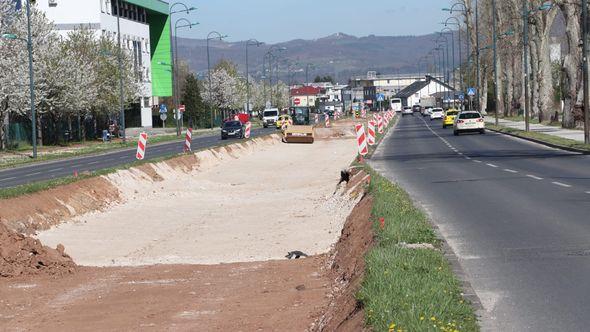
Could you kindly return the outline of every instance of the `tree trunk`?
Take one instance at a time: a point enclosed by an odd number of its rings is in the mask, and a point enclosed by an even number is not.
[[[578,45],[581,38],[581,27],[580,23],[581,17],[581,6],[562,0],[558,4],[565,18],[566,26],[566,33],[568,45],[568,50],[563,62],[564,84],[563,89],[564,107],[562,121],[563,128],[575,128],[574,111],[575,106],[582,104],[582,73],[580,65],[582,60],[581,50]]]
[[[38,147],[42,147],[43,145],[43,138],[42,121],[42,117],[41,115],[37,115],[36,119],[37,133],[37,143]]]

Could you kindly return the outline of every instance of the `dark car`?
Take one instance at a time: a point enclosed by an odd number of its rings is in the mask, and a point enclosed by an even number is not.
[[[416,113],[416,112],[421,113],[422,109],[423,108],[419,105],[414,105],[412,108],[413,112]]]
[[[227,121],[222,124],[221,131],[221,139],[224,140],[230,137],[239,138],[243,138],[244,136],[244,131],[242,123],[240,121],[230,120],[232,121]]]

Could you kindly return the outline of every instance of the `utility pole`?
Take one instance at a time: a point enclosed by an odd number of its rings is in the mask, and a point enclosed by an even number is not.
[[[590,67],[589,60],[590,62],[590,28],[588,25],[589,21],[588,14],[588,0],[582,0],[583,30],[583,50],[584,94],[584,134],[585,144],[590,144],[590,75],[589,71]]]
[[[117,27],[118,49],[118,58],[119,80],[119,92],[120,96],[119,101],[120,113],[119,118],[120,116],[120,132],[122,132],[122,139],[124,144],[126,142],[125,125],[124,99],[123,76],[122,53],[121,39],[120,24],[121,8],[120,4],[120,0],[117,0]],[[27,7],[29,2],[27,1]]]
[[[479,23],[478,25],[479,13],[478,6],[479,0],[476,0],[475,5],[475,16],[476,24],[475,22],[476,28],[475,26],[476,32],[476,97],[478,110],[481,112],[480,93],[481,86],[480,85],[480,55],[479,32]]]
[[[32,42],[31,23],[31,19],[30,2],[31,1],[27,0],[26,4],[27,24],[28,34],[27,41],[29,68],[30,97],[32,124],[32,130],[33,158],[37,158],[37,137],[35,101],[34,81],[33,60],[33,47]]]
[[[495,125],[498,125],[499,121],[499,116],[498,112],[499,106],[499,101],[498,76],[498,70],[497,47],[497,19],[496,4],[496,0],[492,0],[493,30],[493,51],[494,65],[495,99],[496,103],[495,108],[496,108],[495,113]]]
[[[523,46],[524,84],[524,92],[525,100],[524,104],[525,112],[525,131],[530,131],[530,116],[529,101],[530,97],[529,84],[529,76],[528,53],[528,33],[529,15],[528,2],[523,0]]]

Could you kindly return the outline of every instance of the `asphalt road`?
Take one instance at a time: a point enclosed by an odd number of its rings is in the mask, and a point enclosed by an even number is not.
[[[455,137],[450,129],[443,130],[440,120],[433,122],[416,115],[403,118],[378,149],[371,162],[375,168],[404,187],[429,214],[455,252],[466,275],[484,307],[481,313],[483,330],[498,331],[588,331],[590,327],[590,216],[590,157],[557,150],[491,132],[485,135],[467,134]]]
[[[96,155],[72,158],[40,163],[32,164],[20,167],[0,170],[0,188],[7,188],[25,184],[58,178],[72,175],[76,171],[80,173],[86,171],[94,171],[118,166],[136,161],[135,154],[137,148],[132,148]],[[184,140],[158,144],[149,145],[149,140],[145,159],[147,160],[179,153],[183,152]],[[222,142],[219,135],[213,136],[194,136],[191,145],[193,151],[218,145]],[[261,128],[252,130],[251,135],[253,137],[267,134],[277,131],[272,128]]]

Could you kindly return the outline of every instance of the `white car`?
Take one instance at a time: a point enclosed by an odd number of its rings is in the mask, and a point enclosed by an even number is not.
[[[457,136],[463,132],[478,132],[481,134],[485,134],[485,122],[483,116],[479,112],[475,111],[465,111],[459,113],[454,122],[453,127],[454,131],[454,135]]]
[[[436,119],[441,119],[443,118],[444,112],[442,108],[433,108],[430,114],[430,120],[432,121]]]
[[[402,112],[402,116],[409,115],[413,115],[413,111],[412,107],[406,106],[407,107],[403,107]]]
[[[273,108],[269,109],[265,109],[262,114],[263,127],[266,128],[270,126],[274,126],[275,124],[278,120],[279,114],[279,110],[276,108]]]

